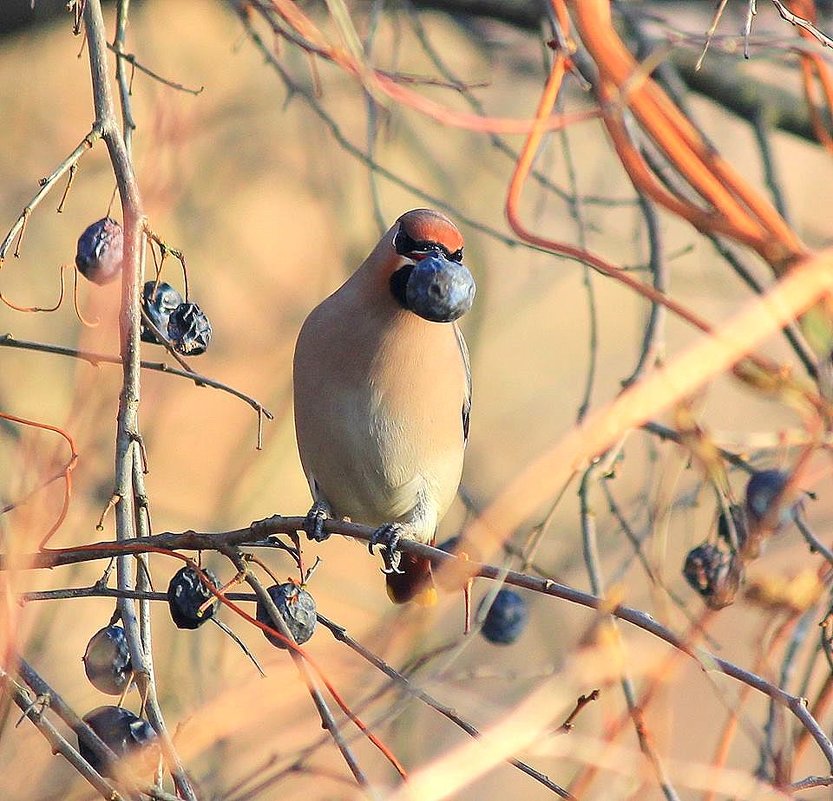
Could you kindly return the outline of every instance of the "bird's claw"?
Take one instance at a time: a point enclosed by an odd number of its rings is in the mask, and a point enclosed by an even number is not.
[[[329,509],[326,504],[320,501],[316,501],[307,514],[305,520],[303,528],[309,539],[317,542],[321,542],[327,539],[331,535],[324,529],[324,524],[331,517]]]
[[[397,523],[389,523],[381,526],[374,531],[369,541],[368,550],[372,555],[376,546],[384,546],[382,572],[386,574],[400,574],[404,572],[398,567],[402,558],[398,548],[402,533],[402,525]]]

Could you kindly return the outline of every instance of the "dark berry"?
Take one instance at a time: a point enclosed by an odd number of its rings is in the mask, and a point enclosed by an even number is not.
[[[467,268],[459,262],[449,260],[438,254],[433,254],[417,262],[410,273],[405,290],[406,307],[426,320],[437,322],[451,322],[465,314],[472,306],[476,289],[473,277]]]
[[[513,590],[504,588],[499,591],[487,613],[480,633],[489,641],[496,644],[512,644],[518,639],[526,626],[528,618],[528,608],[525,599],[519,594]],[[485,598],[481,605],[481,611],[486,600]]]
[[[155,281],[149,281],[144,284],[142,299],[142,307],[157,329],[162,333],[163,337],[167,337],[169,316],[183,301],[182,297],[176,289],[167,283],[162,282],[157,285]],[[141,340],[148,342],[161,344],[156,333],[142,321],[141,328]]]
[[[718,521],[717,535],[722,541],[732,548],[736,549],[742,549],[747,538],[747,531],[746,516],[743,507],[737,504],[730,504],[728,507],[730,518],[728,520],[725,510],[721,510]],[[730,519],[734,529],[734,537],[729,524]]]
[[[105,217],[87,227],[78,240],[75,261],[78,270],[85,278],[99,285],[106,284],[115,279],[122,269],[123,253],[123,233],[120,224],[111,218]]]
[[[313,598],[306,590],[291,582],[287,582],[282,584],[269,587],[267,591],[275,604],[281,616],[298,644],[302,644],[309,640],[314,631],[316,623],[316,606]],[[274,628],[274,624],[268,612],[259,599],[256,614],[257,620]],[[274,645],[280,648],[287,648],[286,644],[281,640],[268,633],[264,632],[267,639]]]
[[[196,570],[189,566],[185,566],[174,575],[169,584],[167,591],[167,598],[172,619],[176,626],[181,629],[196,629],[215,615],[220,602],[205,585]],[[203,567],[202,571],[216,588],[220,586],[216,575],[209,569]],[[200,608],[209,601],[213,602],[200,613]]]
[[[83,659],[86,674],[90,682],[100,691],[112,695],[120,695],[132,679],[132,665],[124,629],[118,625],[111,625],[98,631],[89,641]]]
[[[707,606],[713,609],[721,609],[733,602],[742,578],[742,568],[740,560],[736,554],[710,543],[703,543],[690,551],[687,555],[683,569],[683,574],[690,586],[700,594]]]
[[[792,510],[788,504],[784,504],[782,496],[788,480],[787,474],[775,469],[768,469],[754,474],[748,482],[746,492],[746,510],[751,522],[760,523],[768,514],[771,506],[777,499],[782,502],[778,520],[773,522],[779,527],[789,522]]]
[[[196,303],[183,302],[170,313],[167,326],[167,334],[175,350],[185,355],[197,355],[205,352],[209,344],[212,333],[212,327],[206,315]]]
[[[119,758],[136,752],[146,746],[155,745],[156,734],[150,724],[124,708],[113,706],[102,706],[85,715],[83,720]],[[82,756],[100,773],[105,776],[113,776],[112,765],[102,760],[87,745],[79,736],[79,750]],[[155,762],[157,748],[149,749],[148,756]]]

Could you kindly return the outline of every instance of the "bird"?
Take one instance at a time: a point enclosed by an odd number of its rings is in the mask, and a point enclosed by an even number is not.
[[[454,500],[460,483],[471,409],[472,383],[468,349],[455,320],[471,306],[475,289],[471,275],[462,264],[464,243],[462,233],[446,215],[431,209],[413,209],[401,215],[342,286],[313,309],[303,323],[297,339],[293,363],[294,415],[299,457],[314,500],[304,527],[309,538],[320,542],[328,537],[323,521],[337,516],[375,527],[369,548],[382,544],[388,595],[396,603],[416,602],[427,606],[437,601],[429,560],[396,550],[402,537],[433,545],[439,523]]]

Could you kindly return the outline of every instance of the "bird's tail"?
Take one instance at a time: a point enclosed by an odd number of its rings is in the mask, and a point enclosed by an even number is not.
[[[431,562],[427,559],[421,558],[402,552],[399,567],[400,572],[389,573],[386,577],[388,595],[393,602],[399,604],[414,601],[422,606],[431,606],[437,602],[437,593],[433,580]]]

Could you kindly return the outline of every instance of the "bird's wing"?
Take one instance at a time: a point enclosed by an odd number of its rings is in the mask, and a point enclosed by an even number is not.
[[[466,393],[462,408],[462,425],[464,438],[464,442],[467,442],[469,431],[470,414],[472,399],[472,378],[469,352],[463,335],[456,323],[453,323],[453,327],[462,358],[465,371],[466,381]]]

